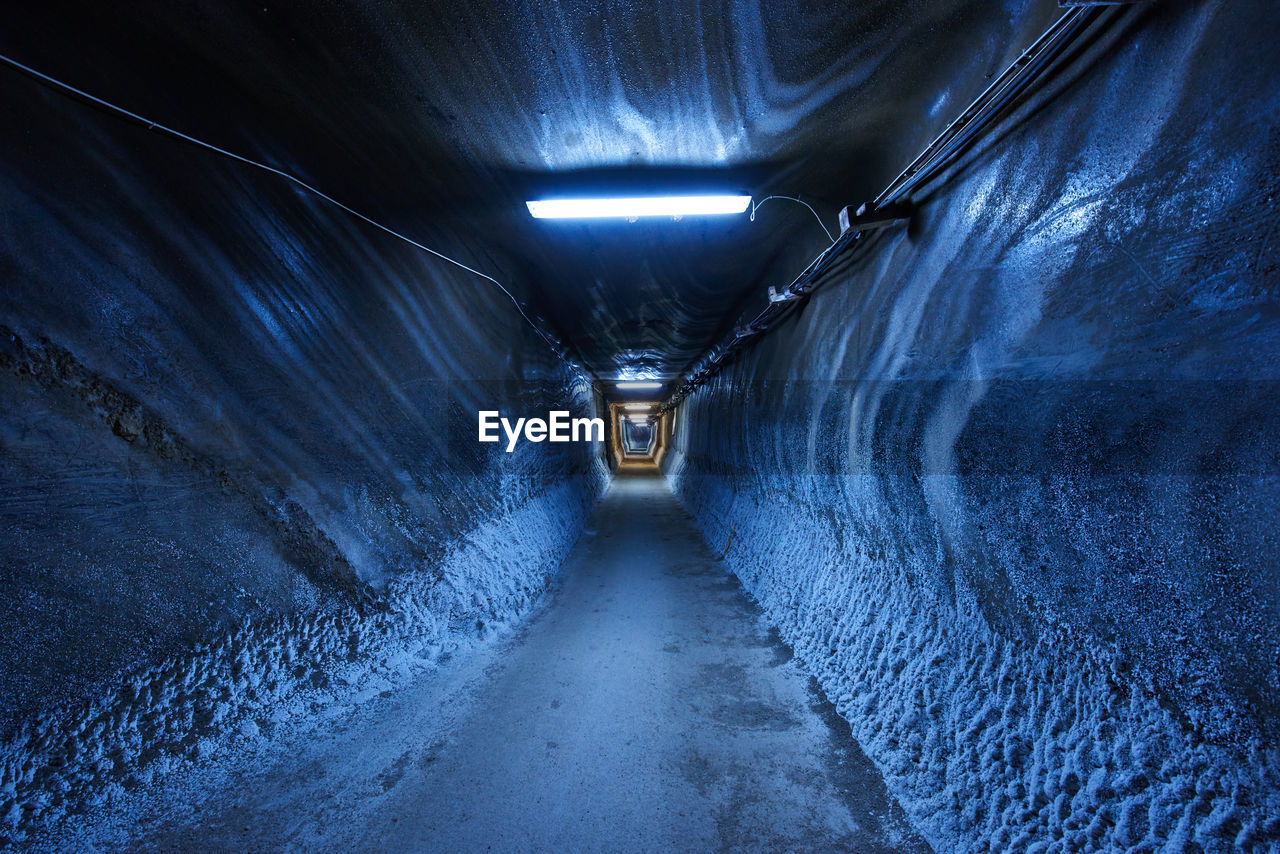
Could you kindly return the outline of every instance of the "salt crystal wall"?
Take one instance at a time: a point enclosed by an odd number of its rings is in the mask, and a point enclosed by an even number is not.
[[[862,259],[829,278],[804,308],[682,404],[665,470],[705,534],[821,682],[916,824],[939,851],[1264,851],[1280,843],[1277,737],[1280,647],[1276,561],[1280,348],[1276,233],[1280,162],[1275,130],[1280,94],[1267,67],[1276,29],[1270,11],[1227,4],[1164,4],[1089,66],[1087,56],[1057,83],[1056,101],[1032,104],[923,203],[912,224],[880,235]]]
[[[477,410],[595,412],[589,380],[556,357],[494,286],[377,231],[280,180],[110,117],[13,74],[5,74],[0,200],[0,534],[5,595],[0,598],[0,821],[13,842],[50,820],[106,800],[232,734],[254,733],[348,697],[371,670],[415,667],[526,612],[576,538],[605,477],[598,444],[524,445],[512,455],[474,441]],[[470,235],[401,214],[396,225],[496,276],[512,276],[511,266]]]

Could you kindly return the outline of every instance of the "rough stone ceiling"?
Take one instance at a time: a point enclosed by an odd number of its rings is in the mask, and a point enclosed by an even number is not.
[[[521,203],[542,193],[615,189],[642,192],[711,188],[805,196],[833,226],[837,207],[866,199],[886,181],[1057,13],[1053,2],[946,0],[838,4],[789,1],[489,2],[466,0],[372,3],[175,0],[89,5],[54,1],[29,5],[0,38],[5,53],[147,116],[296,173],[338,198],[418,237],[446,227],[472,238],[478,250],[471,262],[494,271],[541,312],[594,373],[606,379],[632,370],[673,377],[733,325],[746,299],[798,271],[826,240],[806,210],[782,201],[765,206],[756,218],[589,224],[533,221]]]

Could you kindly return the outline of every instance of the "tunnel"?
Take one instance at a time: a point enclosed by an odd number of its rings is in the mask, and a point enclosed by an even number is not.
[[[0,848],[16,851],[573,852],[1280,852],[1280,54],[1276,8],[1259,0],[883,0],[827,4],[788,0],[136,0],[125,5],[50,0],[9,6],[0,39]]]

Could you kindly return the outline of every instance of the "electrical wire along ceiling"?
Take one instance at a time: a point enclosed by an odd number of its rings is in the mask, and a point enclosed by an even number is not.
[[[1014,10],[969,0],[810,5],[788,0],[729,3],[534,3],[440,2],[235,5],[212,1],[131,4],[129,13],[55,0],[24,10],[24,24],[0,34],[4,54],[171,128],[287,172],[401,234],[423,241],[448,228],[477,249],[460,261],[500,280],[589,371],[602,378],[674,379],[726,332],[769,282],[788,282],[829,237],[799,205],[770,204],[752,218],[655,216],[585,220],[536,219],[524,203],[531,200],[669,195],[793,195],[812,205],[829,232],[839,207],[868,199],[1057,13],[1051,4],[1022,3]],[[392,239],[371,229],[370,242]]]

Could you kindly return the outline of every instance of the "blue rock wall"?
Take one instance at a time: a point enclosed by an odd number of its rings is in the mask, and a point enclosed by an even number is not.
[[[371,673],[427,665],[445,649],[484,635],[530,607],[575,539],[606,476],[599,445],[524,445],[512,455],[476,442],[476,410],[595,412],[589,380],[554,355],[498,289],[359,222],[285,182],[120,121],[10,73],[0,78],[7,114],[0,140],[0,420],[0,535],[5,596],[0,597],[0,715],[8,742],[0,754],[0,822],[14,841],[51,820],[105,800],[233,734],[255,733],[350,696]],[[397,226],[510,282],[511,267],[466,234],[402,215]]]
[[[1027,109],[927,199],[912,225],[882,234],[863,259],[828,280],[803,309],[682,404],[666,473],[707,536],[815,673],[913,818],[940,851],[1273,850],[1280,832],[1276,711],[1280,695],[1280,610],[1276,566],[1280,489],[1280,300],[1275,239],[1280,171],[1272,14],[1257,4],[1166,4],[1147,15],[1050,101]]]

